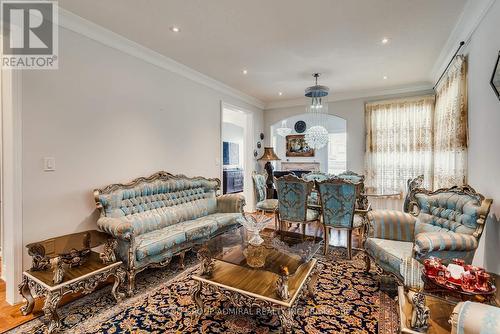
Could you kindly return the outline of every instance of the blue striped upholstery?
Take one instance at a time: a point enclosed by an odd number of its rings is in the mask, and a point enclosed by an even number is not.
[[[413,255],[420,260],[433,256],[440,257],[445,263],[450,262],[454,258],[461,258],[470,264],[478,245],[485,218],[488,214],[491,202],[475,192],[471,187],[457,188],[444,189],[431,193],[419,188],[413,189],[409,197],[417,208],[415,212],[416,216],[398,211],[386,210],[379,210],[369,213],[370,229],[365,246],[367,253],[373,257],[381,267],[396,269],[395,260],[388,254],[380,255],[383,249],[370,240],[374,238],[406,242],[413,250]],[[391,272],[399,275],[399,269]]]
[[[450,321],[452,325],[452,334],[500,334],[500,308],[494,306],[473,302],[467,301],[457,304],[453,311]]]
[[[218,180],[201,178],[190,178],[180,175],[175,176],[164,172],[160,172],[148,178],[140,178],[128,185],[112,185],[97,192],[96,199],[102,207],[101,216],[97,223],[99,229],[110,234],[118,240],[117,256],[126,264],[128,270],[137,270],[151,263],[160,262],[184,249],[191,247],[195,241],[211,236],[219,231],[237,223],[237,218],[241,216],[242,208],[245,203],[244,196],[235,194],[216,196],[216,191],[219,186]],[[136,257],[129,258],[129,252],[133,253]]]
[[[400,211],[390,210],[373,210],[368,215],[370,222],[370,226],[369,237],[384,239],[403,241],[413,242],[414,238],[415,221],[415,217],[409,214]]]
[[[470,251],[476,249],[478,245],[477,239],[472,235],[449,232],[429,232],[427,233],[421,233],[416,236],[415,243],[415,249],[417,253],[422,254],[433,251],[441,251],[445,250],[452,251]]]
[[[404,258],[412,256],[412,249],[413,245],[409,242],[392,240],[375,238],[367,238],[365,245],[367,253],[375,260],[380,267],[386,271],[393,273],[400,277],[400,264]]]

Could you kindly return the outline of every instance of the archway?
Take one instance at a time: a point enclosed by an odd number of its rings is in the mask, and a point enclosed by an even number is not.
[[[306,167],[310,167],[312,162],[322,172],[332,174],[337,174],[347,170],[347,121],[340,117],[333,115],[326,115],[325,123],[323,125],[327,130],[329,134],[329,143],[324,147],[315,151],[313,156],[308,157],[304,156],[291,156],[291,154],[287,154],[287,139],[279,135],[276,130],[282,126],[283,122],[286,122],[287,126],[292,129],[291,135],[302,135],[306,132],[301,130],[299,127],[295,128],[295,124],[300,121],[304,121],[306,130],[313,121],[310,114],[305,113],[303,114],[295,115],[281,120],[271,125],[270,134],[271,145],[274,147],[276,154],[280,157],[281,161],[276,162],[275,170],[283,170],[287,164],[297,166],[302,164]]]

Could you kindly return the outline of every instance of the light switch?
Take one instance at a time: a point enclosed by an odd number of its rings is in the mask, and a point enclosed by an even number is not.
[[[55,158],[53,157],[45,157],[44,160],[44,171],[55,171]]]

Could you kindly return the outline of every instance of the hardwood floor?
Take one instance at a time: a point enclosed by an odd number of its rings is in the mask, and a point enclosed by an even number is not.
[[[37,298],[33,314],[26,316],[22,315],[19,308],[23,304],[12,305],[8,304],[5,299],[5,282],[0,279],[0,333],[1,333],[20,325],[32,319],[43,315],[42,309],[44,300],[41,298]],[[344,231],[331,231],[331,236],[330,245],[335,246],[345,246],[347,235]],[[61,306],[81,297],[77,294],[75,295],[68,295],[63,298],[61,302]],[[316,231],[317,225],[306,226],[306,234],[313,235]],[[359,239],[355,235],[353,238],[353,247],[356,248],[360,245]],[[293,224],[290,230],[293,231],[300,232],[300,228]],[[323,236],[323,229],[320,227],[318,235]],[[270,228],[274,228],[274,221],[269,226]],[[1,260],[0,262],[0,269],[1,267]]]

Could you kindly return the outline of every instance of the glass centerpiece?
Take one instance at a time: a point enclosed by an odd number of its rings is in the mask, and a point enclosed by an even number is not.
[[[246,214],[244,213],[242,217],[238,218],[238,222],[245,227],[245,229],[251,233],[252,235],[248,242],[248,243],[252,245],[257,246],[261,245],[264,241],[260,235],[260,231],[262,231],[272,219],[271,217],[266,217],[265,215],[261,215],[256,217],[252,215]]]

